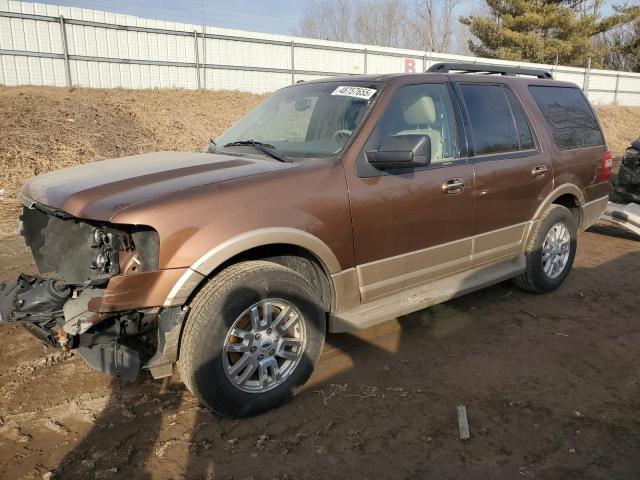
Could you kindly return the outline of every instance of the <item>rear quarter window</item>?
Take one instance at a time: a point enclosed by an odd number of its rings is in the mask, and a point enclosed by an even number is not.
[[[592,109],[579,88],[546,86],[530,86],[529,90],[549,126],[556,145],[562,150],[578,149],[604,145],[604,139]]]

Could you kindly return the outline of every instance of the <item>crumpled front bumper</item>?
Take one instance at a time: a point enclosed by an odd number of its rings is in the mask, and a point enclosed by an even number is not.
[[[38,323],[51,321],[57,315],[61,314],[62,308],[71,295],[71,291],[67,285],[58,281],[24,274],[20,274],[14,281],[0,284],[0,322],[25,321]]]
[[[140,356],[136,350],[123,344],[119,336],[121,330],[112,325],[109,330],[104,330],[83,336],[79,335],[74,336],[69,334],[64,327],[77,319],[81,323],[85,313],[97,315],[86,310],[89,298],[83,298],[85,292],[101,294],[101,290],[89,289],[83,291],[77,298],[71,298],[71,290],[69,286],[56,280],[22,274],[11,282],[0,283],[0,322],[18,324],[47,345],[56,348],[73,349],[93,368],[102,372],[120,377],[129,383],[136,379],[141,368]],[[150,365],[149,369],[165,367],[159,358],[155,361],[160,365]],[[155,357],[162,357],[162,351]]]
[[[0,283],[0,324],[16,323],[21,325],[30,333],[47,345],[53,347],[60,347],[66,344],[57,332],[52,329],[55,324],[55,316],[60,314],[60,310],[70,292],[66,291],[59,285],[54,285],[53,281],[47,280],[32,276],[22,274],[13,281]]]

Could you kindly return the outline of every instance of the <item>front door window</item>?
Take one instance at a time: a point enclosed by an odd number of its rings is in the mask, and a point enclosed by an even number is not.
[[[446,163],[455,159],[458,155],[456,138],[455,121],[446,86],[442,84],[421,84],[405,86],[399,89],[380,120],[368,141],[366,150],[377,149],[384,138],[396,135],[427,135],[431,141],[431,160],[432,164]]]

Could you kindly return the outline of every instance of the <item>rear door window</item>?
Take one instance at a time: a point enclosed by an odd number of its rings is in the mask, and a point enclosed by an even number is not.
[[[548,86],[530,86],[529,90],[549,126],[556,145],[562,150],[585,148],[604,145],[604,138],[591,108],[581,91],[577,88]]]
[[[478,84],[461,84],[459,86],[469,119],[476,156],[498,154],[535,149],[533,137],[524,113],[517,99],[509,89],[500,85]]]

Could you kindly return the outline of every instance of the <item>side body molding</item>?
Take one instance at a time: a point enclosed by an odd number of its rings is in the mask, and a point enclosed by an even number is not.
[[[167,307],[184,304],[195,289],[205,278],[226,261],[237,255],[256,247],[279,244],[287,244],[303,248],[314,254],[322,264],[329,276],[341,271],[340,263],[330,247],[319,238],[305,231],[287,227],[269,227],[246,232],[229,239],[219,244],[200,257],[179,279],[169,293],[163,306]]]

